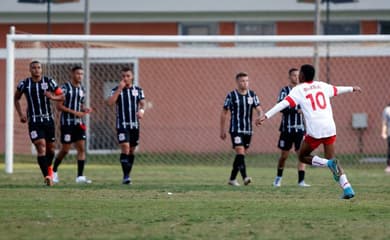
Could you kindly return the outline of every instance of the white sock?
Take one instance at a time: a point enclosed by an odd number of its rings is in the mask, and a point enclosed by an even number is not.
[[[345,174],[344,174],[340,176],[339,182],[340,186],[343,189],[347,189],[345,188],[351,187],[351,186]]]
[[[312,166],[321,167],[327,167],[327,164],[329,160],[327,160],[327,159],[316,156],[314,156],[312,160]]]

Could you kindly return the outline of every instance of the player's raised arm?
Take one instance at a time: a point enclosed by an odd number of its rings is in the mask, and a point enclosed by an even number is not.
[[[117,100],[123,89],[126,85],[125,81],[123,80],[121,80],[117,88],[111,95],[107,100],[108,105],[110,105],[110,106],[116,103]]]

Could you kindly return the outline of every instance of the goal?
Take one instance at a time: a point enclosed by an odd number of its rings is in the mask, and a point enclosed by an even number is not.
[[[265,110],[273,106],[281,88],[288,84],[288,69],[308,63],[317,66],[317,79],[336,85],[360,85],[364,93],[338,97],[333,100],[334,114],[338,131],[337,140],[337,154],[344,157],[348,163],[358,166],[374,163],[383,164],[387,144],[380,138],[381,114],[384,107],[390,102],[387,70],[390,69],[390,36],[381,35],[319,36],[144,36],[104,35],[43,35],[10,33],[7,37],[5,167],[6,173],[12,173],[14,161],[34,161],[34,150],[28,137],[27,126],[19,122],[13,106],[13,95],[16,83],[29,75],[28,62],[38,60],[43,64],[44,74],[53,77],[59,85],[69,80],[71,66],[82,65],[85,70],[86,104],[96,110],[87,119],[87,152],[89,161],[108,162],[116,161],[119,149],[115,136],[115,109],[104,103],[112,88],[117,85],[120,77],[120,69],[124,66],[132,67],[135,72],[135,81],[145,90],[146,104],[145,117],[142,121],[140,143],[138,151],[140,161],[145,163],[168,164],[230,164],[232,151],[230,140],[222,141],[219,137],[219,118],[225,95],[235,87],[234,75],[240,71],[248,72],[250,79],[250,88],[256,91]],[[280,118],[275,117],[264,126],[255,128],[250,151],[253,164],[274,166],[278,152],[277,145]],[[56,127],[59,130],[58,113],[55,113]]]

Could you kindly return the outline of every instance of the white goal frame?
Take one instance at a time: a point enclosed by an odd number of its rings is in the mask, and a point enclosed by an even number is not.
[[[185,36],[149,35],[145,36],[141,35],[64,35],[54,34],[50,35],[44,34],[15,34],[15,29],[11,26],[11,33],[7,35],[6,42],[6,104],[6,122],[5,126],[6,130],[5,139],[5,173],[13,173],[13,157],[14,135],[14,105],[13,101],[15,70],[15,43],[19,41],[28,42],[40,41],[43,42],[59,42],[74,41],[83,43],[92,42],[112,42],[116,43],[120,42],[135,43],[281,43],[292,43],[296,42],[301,43],[345,43],[374,42],[390,42],[390,35],[278,35],[256,36],[240,36],[236,35],[230,36]],[[315,50],[311,53],[315,54]]]

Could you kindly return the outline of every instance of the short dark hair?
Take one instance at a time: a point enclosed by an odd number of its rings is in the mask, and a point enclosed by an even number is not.
[[[291,70],[290,68],[288,72],[289,76],[290,76],[292,72],[296,71],[300,71],[296,68],[291,68]]]
[[[314,79],[315,73],[315,69],[312,65],[308,64],[306,64],[301,66],[300,70],[304,77],[304,81],[306,82],[311,81]]]
[[[83,68],[79,65],[75,65],[77,66],[72,67],[71,71],[74,72],[78,70],[83,70]]]
[[[244,72],[239,72],[238,74],[237,72],[235,79],[237,80],[241,78],[241,77],[245,77],[248,76],[248,73]]]
[[[127,66],[121,68],[121,72],[127,72],[130,71],[133,75],[134,73],[133,69]]]
[[[29,65],[30,67],[34,64],[41,64],[38,60],[34,60],[32,61],[31,61]]]

